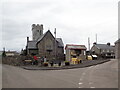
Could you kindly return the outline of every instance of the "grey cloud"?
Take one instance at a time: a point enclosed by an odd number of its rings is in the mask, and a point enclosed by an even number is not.
[[[2,30],[3,40],[3,46],[6,46],[7,49],[11,49],[20,50],[20,49],[25,47],[26,43],[26,36],[32,37],[31,36],[31,24],[35,23],[35,24],[39,23],[44,25],[44,32],[48,30],[49,27],[53,33],[54,32],[54,28],[57,28],[57,36],[63,38],[64,44],[69,43],[85,44],[87,47],[87,38],[90,37],[91,39],[91,45],[95,40],[95,34],[98,33],[99,39],[103,40],[106,42],[108,41],[113,42],[115,41],[117,37],[111,40],[111,39],[104,40],[106,37],[110,37],[113,33],[116,34],[117,28],[117,19],[115,18],[117,15],[116,11],[117,11],[115,6],[116,2],[115,1],[114,5],[112,4],[112,0],[103,0],[105,1],[97,0],[91,0],[91,2],[88,0],[63,0],[65,1],[59,0],[30,0],[30,2],[23,2],[22,0],[18,2],[16,2],[13,0],[13,2],[9,2],[7,1],[3,3],[3,11],[2,15],[3,19],[2,26],[3,26]],[[105,5],[108,3],[110,5]],[[105,11],[110,10],[107,12]],[[108,33],[107,35],[105,34]]]

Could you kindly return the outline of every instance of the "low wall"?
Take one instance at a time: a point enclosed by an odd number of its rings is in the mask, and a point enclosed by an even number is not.
[[[2,63],[5,64],[17,66],[23,65],[23,60],[27,59],[26,58],[26,56],[14,56],[10,57],[2,57]]]

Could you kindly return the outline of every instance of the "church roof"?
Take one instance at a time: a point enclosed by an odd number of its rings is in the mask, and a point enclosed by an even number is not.
[[[42,40],[49,31],[49,30],[43,34],[37,41],[36,44]]]
[[[29,41],[28,44],[28,49],[37,49],[36,45],[36,41]]]

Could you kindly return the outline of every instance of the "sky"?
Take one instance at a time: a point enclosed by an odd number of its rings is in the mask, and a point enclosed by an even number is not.
[[[44,33],[49,29],[54,35],[54,28],[56,28],[57,34],[57,38],[62,38],[63,42],[64,42],[64,46],[67,44],[76,44],[85,45],[88,49],[88,36],[90,39],[90,48],[96,40],[96,33],[97,35],[97,43],[101,44],[105,44],[109,41],[113,46],[115,42],[118,38],[118,0],[2,0],[0,4],[0,9],[1,7],[0,14],[0,19],[2,24],[0,27],[0,43],[2,43],[0,46],[0,50],[2,50],[5,46],[6,50],[10,50],[21,51],[22,47],[24,49],[26,45],[26,37],[28,36],[32,41],[32,30],[31,25],[34,24],[43,24],[44,29]]]

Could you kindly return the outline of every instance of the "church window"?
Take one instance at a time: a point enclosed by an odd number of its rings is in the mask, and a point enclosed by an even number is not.
[[[40,31],[40,36],[41,34],[41,29]]]
[[[48,50],[52,50],[53,48],[53,44],[51,40],[49,39],[47,39],[46,42],[46,49]]]

